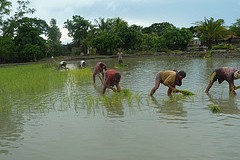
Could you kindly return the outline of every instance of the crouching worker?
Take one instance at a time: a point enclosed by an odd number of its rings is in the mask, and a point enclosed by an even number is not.
[[[95,76],[98,75],[100,80],[101,80],[102,84],[104,83],[104,75],[103,71],[105,70],[106,72],[107,68],[107,65],[106,64],[102,62],[98,62],[95,66],[93,74],[93,81],[95,85]]]
[[[81,60],[80,63],[80,68],[84,68],[88,65],[87,64],[85,60]]]
[[[182,84],[182,78],[183,80],[186,76],[186,73],[183,71],[179,71],[179,72],[175,70],[165,70],[157,73],[155,82],[155,86],[153,87],[151,91],[150,96],[154,96],[153,95],[159,87],[161,83],[168,87],[167,95],[170,96],[171,96],[172,92],[178,92],[177,88],[176,90],[176,85],[179,86],[183,85]]]
[[[215,69],[212,74],[210,78],[209,84],[208,85],[205,91],[205,93],[208,93],[214,82],[218,80],[219,85],[220,84],[224,81],[227,81],[229,85],[229,93],[234,94],[232,95],[236,95],[234,81],[235,80],[240,78],[240,71],[234,68],[230,67],[222,67]]]
[[[104,94],[107,88],[110,89],[111,89],[115,92],[120,92],[121,89],[119,83],[121,78],[121,74],[117,71],[112,69],[106,71],[106,76],[103,86],[102,94]],[[116,86],[116,88],[113,87]]]
[[[67,63],[66,61],[62,61],[59,63],[58,70],[61,69],[69,69],[66,67]]]

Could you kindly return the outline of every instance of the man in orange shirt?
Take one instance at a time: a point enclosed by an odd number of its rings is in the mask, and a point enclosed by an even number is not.
[[[106,73],[106,78],[104,82],[103,87],[102,94],[104,94],[107,88],[111,89],[115,92],[119,92],[121,89],[119,85],[120,80],[121,78],[121,74],[117,71],[113,69],[109,69],[111,70],[107,70]],[[116,86],[116,89],[113,87]]]
[[[186,73],[183,71],[179,71],[179,72],[175,70],[165,70],[157,73],[155,82],[155,86],[153,87],[151,91],[150,96],[154,96],[153,95],[159,87],[161,83],[170,88],[168,89],[167,94],[169,97],[172,93],[173,92],[177,92],[176,85],[179,86],[183,85],[182,84],[182,79],[186,77]]]

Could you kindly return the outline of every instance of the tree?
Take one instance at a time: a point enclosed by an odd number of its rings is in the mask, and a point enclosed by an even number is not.
[[[45,47],[45,41],[42,37],[41,35],[45,34],[46,35],[48,30],[48,26],[46,22],[44,20],[33,18],[31,18],[25,17],[17,21],[18,25],[16,26],[18,26],[16,30],[16,36],[14,39],[15,44],[18,48],[18,56],[24,59],[28,60],[32,60],[36,61],[39,57],[40,58],[44,57]]]
[[[188,46],[188,45],[191,41],[193,37],[191,31],[189,29],[183,28],[179,29],[177,28],[173,28],[168,30],[163,34],[165,45],[166,47],[171,50],[185,50]]]
[[[152,34],[157,34],[159,36],[163,35],[168,29],[176,28],[175,27],[174,25],[167,22],[162,22],[164,23],[155,23],[148,27],[143,28],[143,33]]]
[[[197,30],[201,36],[201,40],[207,44],[205,45],[209,48],[207,49],[211,49],[214,42],[218,42],[217,41],[222,39],[226,36],[227,32],[227,29],[223,26],[224,22],[224,20],[223,19],[219,19],[215,21],[214,18],[211,17],[210,19],[206,19],[205,17],[204,21],[199,21],[195,23],[198,27],[197,26]]]
[[[2,25],[2,23],[4,15],[9,15],[10,13],[10,8],[12,5],[13,4],[9,1],[5,0],[0,0],[0,25]]]
[[[48,51],[46,52],[48,52],[52,55],[60,55],[62,51],[62,47],[61,42],[60,40],[62,35],[60,31],[60,30],[57,25],[57,21],[55,19],[51,19],[49,28],[48,29],[48,38],[47,42],[48,46]]]
[[[240,19],[237,19],[235,23],[234,23],[230,26],[230,30],[234,35],[239,36],[240,36]]]
[[[36,10],[33,8],[28,8],[28,6],[30,2],[28,0],[26,1],[22,1],[18,0],[18,2],[17,0],[18,6],[14,14],[14,15],[7,19],[2,23],[2,27],[3,35],[5,36],[9,36],[14,37],[15,35],[15,29],[16,29],[18,24],[17,21],[22,18],[27,14],[33,14]]]
[[[65,22],[64,23],[64,28],[68,29],[68,35],[73,38],[73,41],[78,43],[82,43],[85,40],[92,25],[91,24],[88,20],[86,20],[82,17],[78,15],[76,15],[72,17],[72,20],[68,20]]]
[[[0,36],[0,62],[2,63],[11,61],[9,62],[13,62],[13,60],[14,62],[13,57],[15,53],[15,48],[16,48],[13,41],[11,37],[4,36]]]

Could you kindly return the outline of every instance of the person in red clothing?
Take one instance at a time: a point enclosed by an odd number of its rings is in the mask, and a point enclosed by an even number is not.
[[[105,70],[106,72],[107,68],[107,65],[106,64],[102,62],[98,62],[95,66],[95,68],[93,74],[93,81],[95,85],[95,77],[98,73],[98,75],[103,85],[104,81],[104,75],[103,71]]]
[[[111,89],[115,92],[119,92],[121,89],[119,83],[121,78],[121,74],[117,71],[113,69],[108,70],[106,72],[106,76],[103,86],[102,94],[104,94],[107,88]],[[116,89],[113,87],[116,86]]]

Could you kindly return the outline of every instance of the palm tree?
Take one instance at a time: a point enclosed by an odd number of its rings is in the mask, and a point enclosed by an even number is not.
[[[197,26],[197,30],[201,36],[201,40],[207,44],[205,45],[209,48],[207,49],[211,49],[214,41],[217,41],[223,39],[227,34],[227,29],[223,26],[224,22],[224,20],[223,19],[219,19],[215,21],[214,22],[214,18],[210,17],[212,18],[208,19],[204,18],[204,21],[199,21],[195,23]]]

